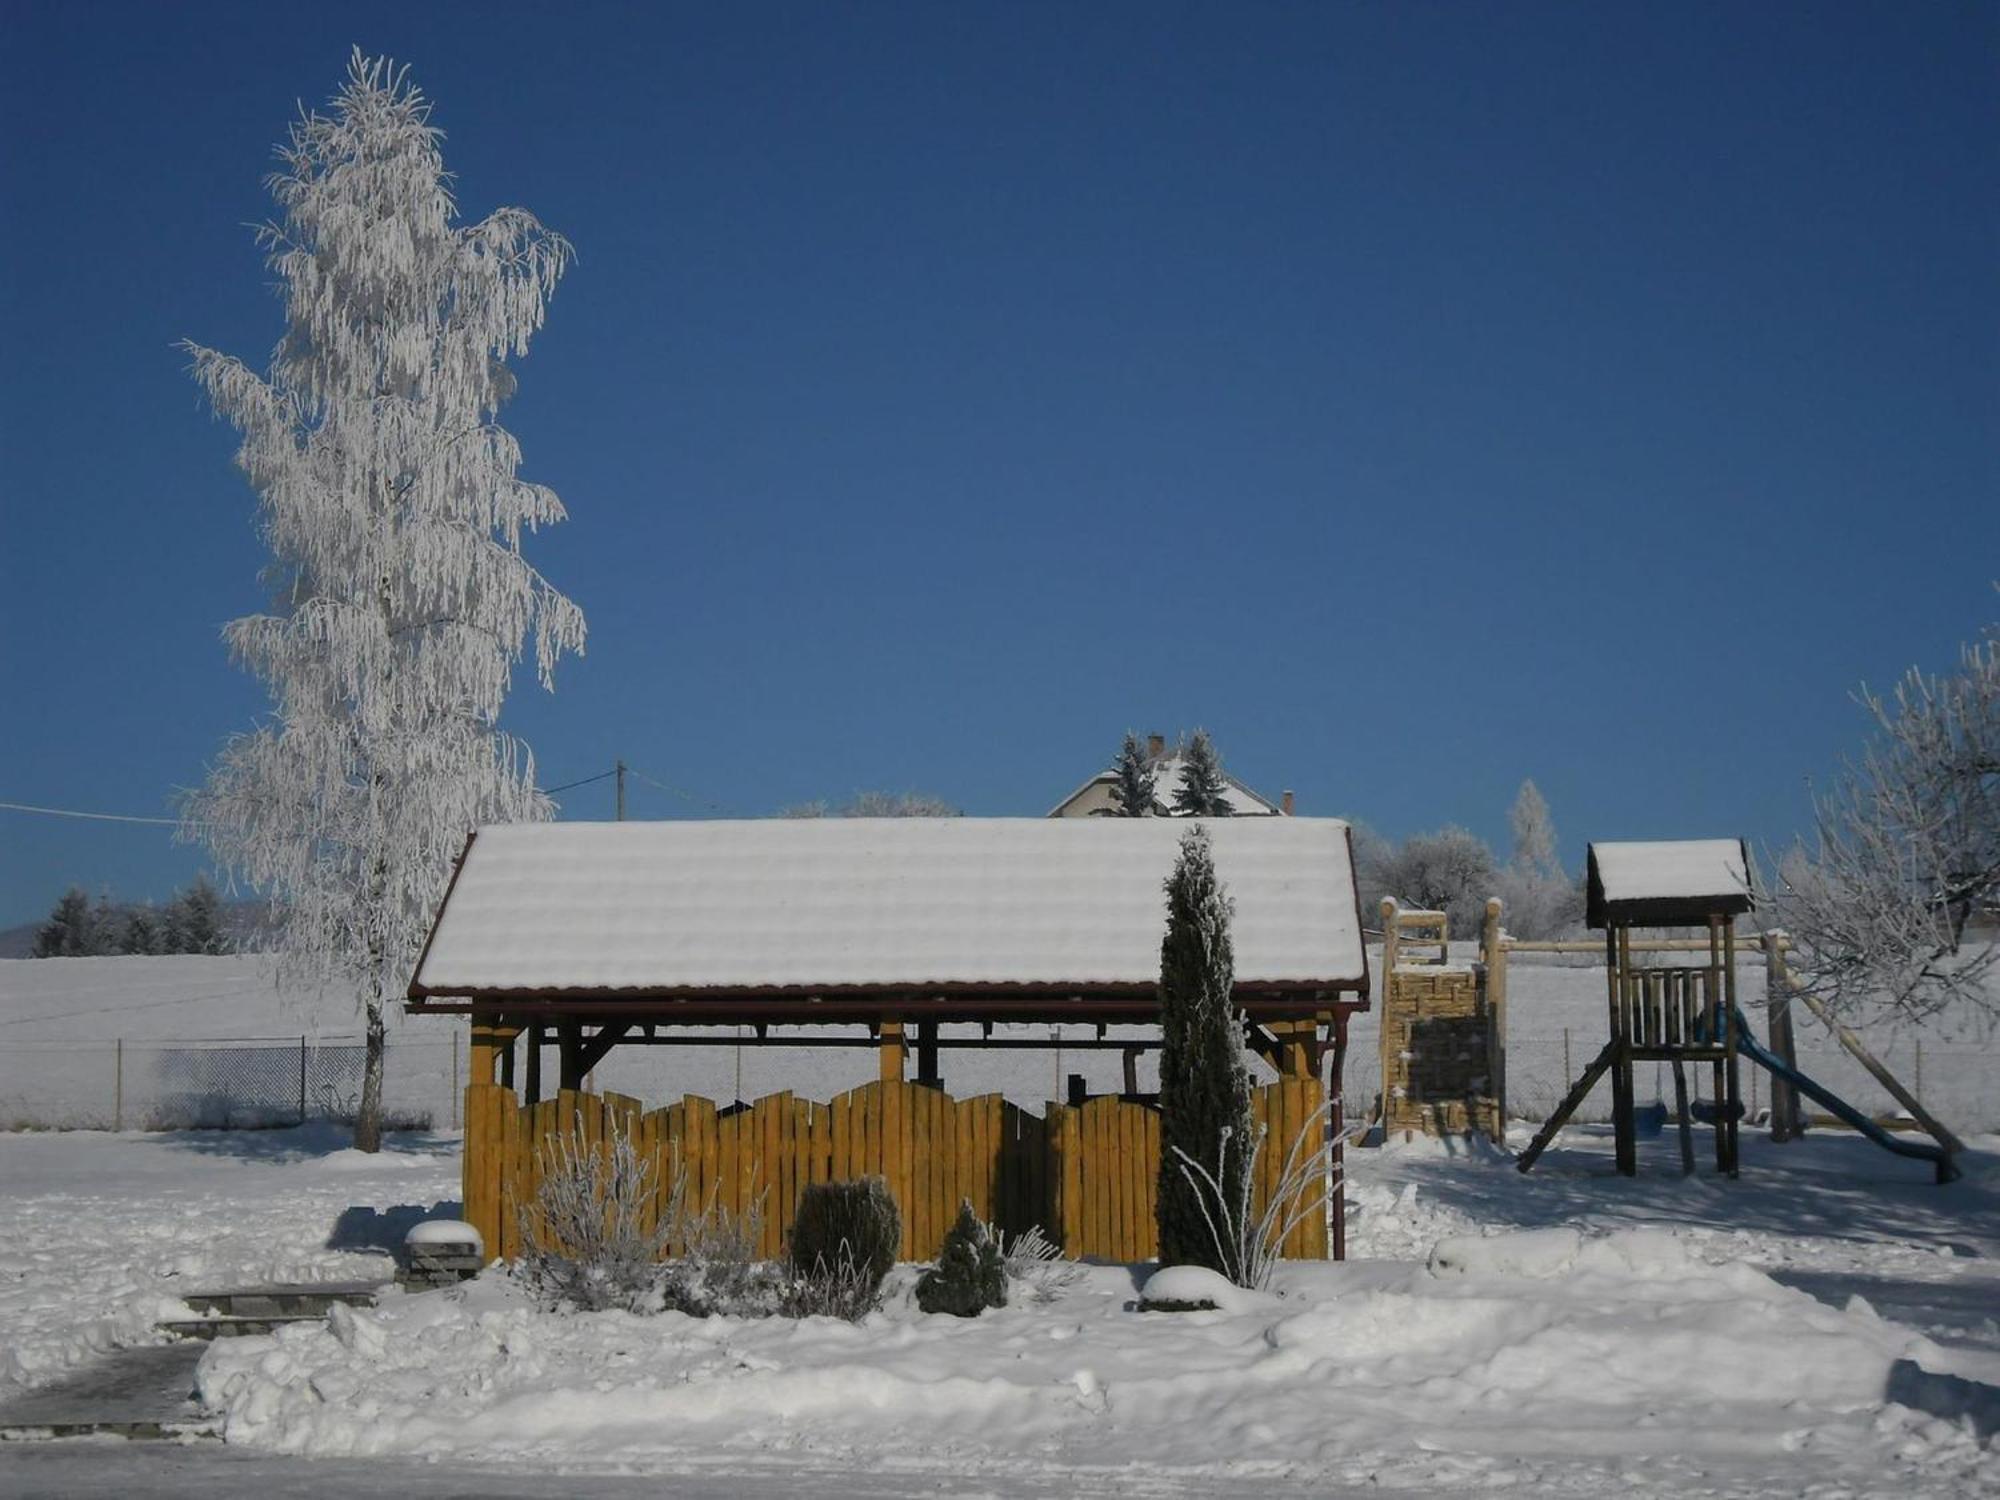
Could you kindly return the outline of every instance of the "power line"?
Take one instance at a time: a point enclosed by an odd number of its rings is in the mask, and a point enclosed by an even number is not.
[[[588,785],[614,776],[618,769],[614,767],[606,771],[558,786],[544,789],[545,794],[551,795],[578,787]]]
[[[59,817],[177,827],[184,825],[181,819],[130,815],[48,807],[0,800],[0,809]],[[205,826],[197,822],[186,826]]]
[[[627,767],[630,774],[662,791],[709,810],[729,816],[739,816],[736,810],[676,787],[664,783],[635,768]]]

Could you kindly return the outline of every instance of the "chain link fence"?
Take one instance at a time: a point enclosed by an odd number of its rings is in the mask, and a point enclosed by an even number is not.
[[[0,1129],[123,1129],[266,1128],[320,1121],[351,1123],[359,1104],[366,1050],[360,1036],[291,1036],[180,1040],[28,1041],[11,1044],[0,1058]],[[384,1115],[388,1128],[425,1129],[455,1124],[462,1069],[457,1041],[390,1039],[384,1058]]]
[[[22,1041],[0,1049],[0,1129],[121,1129],[260,1128],[317,1120],[351,1121],[360,1095],[365,1052],[358,1035],[182,1040]],[[724,1101],[792,1088],[819,1099],[875,1076],[871,1052],[800,1048],[621,1048],[592,1081],[658,1104],[693,1092]],[[2000,1046],[1907,1032],[1868,1038],[1874,1053],[1924,1104],[1960,1133],[2000,1131]],[[946,1053],[946,1086],[963,1097],[992,1089],[1031,1109],[1064,1092],[1067,1073],[1082,1072],[1091,1093],[1117,1092],[1123,1085],[1117,1052],[1060,1050]],[[463,1043],[458,1036],[392,1037],[385,1053],[384,1106],[391,1128],[456,1128],[465,1075]],[[1606,1040],[1602,1023],[1559,1027],[1510,1025],[1507,1042],[1508,1104],[1514,1119],[1545,1119]],[[1801,1028],[1797,1049],[1802,1070],[1870,1115],[1892,1118],[1899,1108],[1859,1064],[1824,1032]],[[1354,1020],[1343,1079],[1346,1120],[1355,1129],[1375,1115],[1380,1088],[1379,1047],[1372,1015]],[[1671,1073],[1665,1065],[1641,1064],[1637,1076],[1640,1103],[1674,1099]],[[1753,1112],[1769,1104],[1771,1079],[1746,1062],[1741,1075],[1744,1100]],[[1585,1123],[1609,1120],[1610,1082],[1602,1079],[1574,1116]],[[1148,1052],[1139,1063],[1139,1088],[1157,1088],[1157,1053]],[[1704,1099],[1713,1090],[1707,1068],[1689,1068],[1690,1091]],[[1514,1014],[1524,1008],[1517,968]]]

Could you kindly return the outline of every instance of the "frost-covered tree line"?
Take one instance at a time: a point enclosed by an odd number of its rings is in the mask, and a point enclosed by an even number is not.
[[[961,809],[935,794],[916,791],[894,793],[879,791],[860,791],[844,802],[836,804],[821,800],[788,806],[780,810],[779,816],[789,818],[956,817],[964,816]]]
[[[223,907],[215,887],[204,875],[160,907],[150,903],[116,903],[102,893],[94,900],[79,887],[72,887],[56,902],[48,918],[37,928],[31,955],[37,958],[126,955],[215,955],[234,951],[237,941],[227,930]]]
[[[1483,838],[1454,824],[1433,832],[1412,835],[1398,845],[1358,823],[1354,825],[1355,855],[1364,921],[1373,922],[1383,896],[1393,897],[1407,907],[1447,911],[1453,938],[1476,936],[1488,897],[1502,898],[1505,928],[1516,937],[1535,939],[1563,936],[1581,928],[1584,906],[1581,876],[1564,871],[1558,856],[1556,828],[1548,805],[1532,779],[1523,783],[1508,814],[1512,839],[1509,857],[1503,863]]]
[[[268,607],[224,628],[231,656],[268,685],[272,710],[258,726],[231,739],[184,806],[187,836],[205,841],[222,867],[270,899],[281,918],[280,963],[295,979],[350,988],[365,1013],[368,1059],[355,1143],[377,1148],[385,1004],[402,992],[456,856],[476,824],[550,818],[554,805],[535,785],[532,755],[497,724],[514,666],[528,654],[545,689],[561,656],[584,648],[583,614],[523,556],[524,535],[566,516],[555,492],[519,477],[520,449],[495,416],[516,387],[507,360],[525,354],[572,252],[566,240],[517,207],[462,225],[429,102],[400,68],[357,51],[330,108],[298,119],[267,182],[280,214],[258,233],[285,300],[285,328],[265,372],[198,343],[184,345],[215,410],[242,434],[237,459],[257,497],[260,534],[269,550]]]

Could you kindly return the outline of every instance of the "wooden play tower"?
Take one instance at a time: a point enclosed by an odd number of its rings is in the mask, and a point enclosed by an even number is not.
[[[1738,1125],[1742,1114],[1738,1070],[1738,1009],[1734,918],[1752,909],[1746,849],[1739,839],[1645,843],[1596,843],[1589,846],[1587,924],[1605,935],[1610,1039],[1543,1126],[1518,1164],[1526,1172],[1603,1075],[1611,1075],[1617,1171],[1636,1175],[1635,1063],[1668,1063],[1674,1082],[1683,1171],[1695,1170],[1687,1066],[1711,1067],[1717,1170],[1733,1177],[1738,1171]],[[1699,929],[1707,934],[1706,963],[1677,963],[1643,935],[1666,936],[1665,929]]]

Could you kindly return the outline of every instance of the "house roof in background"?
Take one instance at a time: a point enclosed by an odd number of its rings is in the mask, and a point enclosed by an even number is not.
[[[1147,756],[1146,766],[1155,776],[1155,804],[1157,815],[1167,817],[1185,817],[1173,810],[1173,798],[1186,764],[1185,746],[1176,746],[1156,755]],[[1225,797],[1236,816],[1284,816],[1279,805],[1262,796],[1224,769]],[[1086,780],[1051,809],[1049,816],[1056,817],[1092,787],[1116,782],[1116,773],[1107,768]]]

